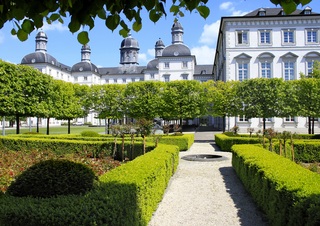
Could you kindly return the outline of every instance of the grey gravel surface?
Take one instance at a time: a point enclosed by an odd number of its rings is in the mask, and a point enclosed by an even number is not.
[[[170,181],[163,198],[149,223],[149,226],[231,226],[235,225],[252,226],[263,226],[268,225],[266,218],[259,210],[254,203],[251,197],[244,188],[241,182],[236,175],[231,165],[231,153],[221,152],[213,142],[214,132],[200,132],[195,134],[195,142],[189,150],[185,152],[180,152],[180,158],[186,155],[203,154],[211,154],[225,156],[228,158],[220,161],[208,161],[204,162],[193,161],[189,161],[181,159],[177,170]]]

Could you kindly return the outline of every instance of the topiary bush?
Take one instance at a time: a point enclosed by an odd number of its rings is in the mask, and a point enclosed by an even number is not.
[[[88,137],[99,137],[100,135],[100,134],[94,131],[82,131],[81,134],[81,136]]]
[[[28,196],[46,198],[61,195],[72,195],[70,194],[78,195],[83,194],[92,189],[96,177],[94,173],[90,168],[83,164],[74,162],[67,160],[55,160],[51,159],[51,160],[42,161],[32,166],[18,176],[16,180],[11,183],[7,190],[8,194],[13,196],[22,197]]]

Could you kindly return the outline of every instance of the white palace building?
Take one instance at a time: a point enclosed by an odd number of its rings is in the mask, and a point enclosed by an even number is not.
[[[261,8],[239,17],[222,17],[220,25],[213,70],[215,80],[230,81],[241,81],[253,78],[282,78],[285,80],[290,80],[299,79],[301,73],[308,74],[312,71],[313,61],[320,61],[320,13],[313,13],[311,7],[307,7],[303,10],[297,10],[289,15],[285,15],[281,8]],[[307,132],[308,123],[305,117],[290,116],[283,118],[267,118],[266,128],[273,128],[278,131],[294,129],[296,131]],[[246,132],[248,127],[252,127],[257,131],[263,128],[262,118],[258,118],[248,119],[244,116],[226,118],[226,130],[236,125],[240,127],[240,132]],[[222,120],[215,120],[215,127],[222,129]],[[319,131],[320,126],[318,118],[314,128]]]
[[[155,57],[145,66],[139,66],[138,60],[139,50],[139,42],[130,35],[121,42],[120,49],[120,65],[115,67],[98,67],[90,61],[91,51],[89,44],[81,47],[81,61],[72,66],[66,65],[60,62],[54,57],[47,53],[47,47],[48,39],[46,34],[42,30],[37,34],[35,42],[36,44],[35,52],[29,54],[22,58],[21,64],[28,65],[38,69],[43,73],[50,75],[54,78],[83,85],[104,84],[126,84],[132,82],[153,80],[166,82],[176,80],[194,80],[205,81],[213,79],[212,71],[213,65],[198,65],[196,61],[196,57],[192,55],[188,46],[184,44],[183,39],[184,29],[178,21],[175,21],[171,29],[172,41],[171,45],[165,46],[161,39],[157,40],[155,44]],[[76,119],[85,123],[89,122],[95,125],[99,125],[100,121],[96,118],[96,114],[93,112],[83,119]],[[61,120],[50,119],[50,125],[61,125]],[[46,120],[41,120],[41,125],[45,126]],[[34,126],[37,120],[32,120],[31,124]]]

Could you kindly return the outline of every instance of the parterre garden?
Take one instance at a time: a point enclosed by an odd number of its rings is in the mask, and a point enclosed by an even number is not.
[[[179,151],[187,150],[192,144],[194,140],[193,134],[168,135],[151,136],[146,138],[144,143],[142,137],[135,137],[125,136],[116,138],[111,135],[98,135],[90,136],[78,134],[60,135],[22,134],[0,137],[0,184],[1,188],[0,197],[0,225],[40,225],[147,225],[152,215],[161,199],[168,182],[177,167],[179,160]]]
[[[259,207],[264,211],[268,218],[271,225],[320,225],[320,176],[317,172],[313,172],[304,166],[316,165],[320,160],[320,141],[318,135],[302,135],[296,136],[285,131],[280,134],[268,129],[265,134],[252,136],[245,134],[237,134],[229,133],[219,134],[215,136],[216,144],[224,151],[231,151],[233,154],[232,161],[232,165],[240,179]]]

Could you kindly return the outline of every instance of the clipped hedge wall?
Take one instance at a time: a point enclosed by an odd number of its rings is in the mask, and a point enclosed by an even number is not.
[[[310,163],[315,162],[320,162],[320,141],[314,140],[294,140],[294,146],[293,144],[294,149],[294,153],[295,161],[298,162]],[[279,153],[279,144],[278,142],[274,145],[274,149],[276,153]],[[290,149],[291,142],[288,142],[287,149]],[[281,148],[284,149],[284,147]]]
[[[181,135],[166,135],[156,136],[159,137],[159,143],[164,144],[172,145],[176,145],[178,146],[180,151],[185,151],[189,150],[191,146],[194,142],[194,134],[185,134]],[[154,142],[154,141],[156,137],[149,137],[146,139],[150,142]]]
[[[234,145],[232,148],[233,153],[232,164],[237,174],[246,188],[251,194],[253,198],[266,214],[271,224],[276,226],[291,225],[320,225],[320,175],[312,172],[287,159],[267,150],[251,145]]]
[[[74,195],[60,196],[53,198],[40,199],[27,197],[19,198],[10,196],[5,194],[0,196],[0,225],[13,226],[76,226],[81,225],[85,226],[102,225],[122,226],[125,225],[136,226],[140,225],[144,226],[147,225],[162,198],[166,187],[170,178],[175,171],[179,162],[179,150],[177,146],[161,145],[154,150],[101,176],[100,181],[93,190],[83,196],[79,195]]]
[[[262,138],[252,137],[240,137],[234,136],[230,137],[225,134],[215,134],[215,143],[219,146],[222,151],[231,151],[231,147],[235,144],[260,144]],[[265,138],[265,142],[267,142],[267,141]]]
[[[13,137],[9,136],[4,137],[0,137],[0,150],[24,151],[31,150],[47,151],[51,151],[56,154],[61,155],[73,153],[77,152],[80,153],[87,153],[93,157],[98,156],[101,154],[108,155],[112,155],[114,148],[114,139],[111,139],[103,141],[77,140],[48,139],[42,139],[38,137],[30,138],[21,137],[15,136]],[[129,141],[126,141],[124,145],[125,153],[125,157],[128,157],[129,159],[133,159],[143,154],[143,146],[141,142],[135,142],[134,147],[133,154],[131,144]],[[117,159],[121,158],[120,154],[122,147],[122,143],[121,139],[117,139],[117,149],[116,153]],[[148,152],[154,148],[154,145],[149,143],[146,148],[146,152]]]

